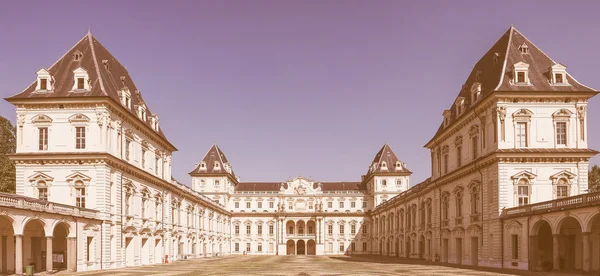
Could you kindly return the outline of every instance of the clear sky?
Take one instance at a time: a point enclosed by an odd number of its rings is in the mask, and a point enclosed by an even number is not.
[[[161,126],[169,139],[179,150],[173,158],[173,175],[182,182],[191,183],[188,173],[214,142],[223,150],[242,181],[282,181],[301,174],[319,181],[358,181],[379,149],[387,142],[414,173],[410,184],[415,184],[430,176],[430,153],[422,146],[433,136],[441,121],[443,110],[449,108],[475,63],[512,24],[555,60],[568,66],[567,70],[581,82],[596,89],[600,89],[600,15],[600,1],[243,1],[132,1],[4,1],[0,10],[0,97],[4,98],[19,92],[32,82],[38,69],[48,67],[85,35],[89,26],[94,35],[129,71],[151,110],[159,114]],[[594,126],[600,123],[600,97],[595,97],[588,108],[590,148],[600,149],[600,130]],[[15,107],[1,100],[0,115],[15,121]]]

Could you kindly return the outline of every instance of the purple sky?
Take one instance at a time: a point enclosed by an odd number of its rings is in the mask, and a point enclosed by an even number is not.
[[[570,73],[586,85],[599,89],[600,2],[596,1],[544,1],[251,1],[45,1],[16,1],[3,3],[0,13],[0,98],[18,93],[34,80],[36,70],[49,66],[85,35],[89,26],[96,37],[129,71],[151,110],[159,114],[161,126],[170,140],[179,150],[174,156],[173,175],[185,184],[190,182],[189,172],[215,141],[220,146],[243,181],[283,181],[301,174],[319,181],[358,181],[379,149],[387,142],[414,173],[411,184],[416,184],[430,175],[429,151],[422,147],[437,130],[444,109],[449,108],[475,63],[512,24],[555,60],[567,65]],[[591,101],[588,111],[590,148],[600,149],[600,129],[592,127],[600,123],[599,97]],[[14,121],[15,113],[13,106],[1,100],[0,114]]]

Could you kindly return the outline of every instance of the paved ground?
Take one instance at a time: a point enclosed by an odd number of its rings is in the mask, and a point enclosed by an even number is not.
[[[79,273],[75,275],[109,275],[114,276],[147,275],[275,275],[313,276],[333,275],[407,275],[414,276],[457,275],[466,276],[484,275],[488,276],[497,275],[552,275],[547,273],[533,273],[510,270],[503,271],[499,270],[475,270],[464,267],[453,267],[434,265],[417,261],[410,261],[388,257],[372,256],[360,256],[356,257],[340,256],[228,256],[190,260],[161,265],[156,265],[97,272]],[[58,274],[69,275],[63,272]]]

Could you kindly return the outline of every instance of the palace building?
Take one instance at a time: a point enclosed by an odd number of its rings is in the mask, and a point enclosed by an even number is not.
[[[431,151],[431,177],[415,186],[409,183],[411,172],[388,144],[384,145],[356,182],[321,182],[303,177],[273,182],[240,182],[224,152],[215,143],[192,169],[190,186],[182,184],[171,176],[171,156],[176,149],[162,132],[158,115],[151,112],[127,71],[94,36],[88,33],[48,69],[40,69],[32,83],[21,92],[5,99],[16,107],[17,151],[9,157],[16,163],[17,194],[0,194],[0,273],[22,273],[25,266],[33,265],[36,271],[90,271],[169,262],[185,259],[235,254],[296,255],[373,254],[477,266],[538,270],[600,270],[600,193],[588,193],[589,159],[598,153],[588,148],[587,113],[588,100],[599,92],[575,80],[564,65],[553,60],[512,26],[477,62],[449,109],[443,111],[442,122],[434,136],[424,145]]]

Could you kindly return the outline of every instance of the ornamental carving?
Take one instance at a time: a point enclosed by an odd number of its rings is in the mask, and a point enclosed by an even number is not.
[[[586,106],[580,106],[578,107],[577,108],[577,113],[579,117],[580,120],[583,121],[585,117],[587,108]]]
[[[26,115],[24,114],[18,114],[17,117],[17,123],[19,127],[23,127],[24,124],[26,120]]]
[[[506,112],[507,114],[506,107],[504,106],[498,106],[496,109],[498,116],[501,122],[505,122],[504,121],[506,117]]]
[[[527,122],[531,120],[531,116],[533,115],[533,112],[527,109],[519,109],[518,111],[514,112],[512,116],[514,121],[523,121]]]
[[[457,147],[462,145],[463,141],[463,140],[462,136],[457,136],[454,141],[455,146]]]

